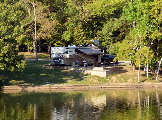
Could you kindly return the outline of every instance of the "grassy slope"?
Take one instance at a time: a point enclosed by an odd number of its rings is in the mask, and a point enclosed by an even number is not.
[[[118,83],[137,83],[137,71],[133,71],[129,70],[128,72],[124,73],[111,75],[107,77],[103,78],[102,78],[98,76],[90,75],[86,75],[81,73],[77,73],[70,71],[66,70],[54,69],[46,68],[42,68],[42,66],[49,63],[50,62],[37,62],[37,63],[34,61],[27,61],[27,65],[23,72],[13,72],[15,73],[4,71],[2,71],[1,70],[0,75],[3,75],[5,79],[5,85],[16,85],[20,84],[33,85],[43,85],[48,83],[59,84],[99,84]],[[145,78],[142,73],[141,80],[141,81],[145,81],[147,79]],[[129,69],[128,67],[127,69]]]
[[[61,83],[66,83],[67,80],[81,80],[84,75],[80,73],[76,73],[65,70],[55,69],[48,69],[42,68],[42,65],[50,63],[48,62],[37,62],[37,63],[34,61],[27,61],[27,65],[23,72],[13,72],[15,73],[5,71],[1,71],[1,73],[5,78],[5,83],[6,85],[13,84],[21,84],[36,85],[40,85],[44,84],[48,82],[56,84]]]
[[[1,75],[4,77],[5,81],[5,85],[16,85],[20,84],[35,85],[43,85],[48,83],[59,84],[101,84],[120,83],[138,83],[137,74],[138,71],[132,71],[130,66],[123,66],[128,72],[111,75],[107,76],[109,77],[102,78],[98,76],[90,75],[86,75],[81,73],[77,73],[70,71],[66,70],[54,69],[46,68],[42,68],[43,65],[48,64],[50,63],[41,61],[37,62],[33,61],[27,61],[26,64],[27,64],[26,67],[23,72],[14,72],[0,71],[0,77]],[[149,80],[147,79],[146,78],[142,70],[140,80],[142,81],[157,82],[154,80],[150,80],[154,77],[149,77]],[[39,54],[39,58],[42,59],[46,59],[50,56],[47,54]],[[30,58],[33,58],[33,54],[29,54],[25,53],[26,57],[27,56],[31,55],[32,57]],[[158,82],[160,82],[162,79],[161,75]]]

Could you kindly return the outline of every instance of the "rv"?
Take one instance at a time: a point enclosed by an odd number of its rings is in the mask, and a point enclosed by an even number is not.
[[[88,64],[96,64],[100,62],[101,62],[101,58],[103,54],[99,48],[95,46],[91,47],[79,47],[73,46],[70,46],[66,47],[51,47],[51,64],[54,65],[77,65],[82,66],[83,64],[84,59],[87,63]]]

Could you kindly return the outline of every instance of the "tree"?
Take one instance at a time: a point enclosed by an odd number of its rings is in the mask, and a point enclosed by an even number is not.
[[[161,40],[162,33],[161,30],[162,27],[161,22],[162,21],[161,17],[162,13],[161,4],[162,1],[158,0],[153,1],[151,0],[145,1],[141,0],[138,0],[134,1],[126,1],[122,10],[122,13],[119,19],[115,19],[118,23],[118,25],[113,22],[115,20],[106,23],[101,32],[105,34],[102,36],[106,36],[110,42],[115,44],[111,44],[110,51],[111,52],[115,53],[117,56],[117,58],[123,59],[123,58],[131,60],[132,62],[135,66],[139,66],[139,71],[140,69],[141,64],[147,66],[147,78],[148,76],[148,68],[153,69],[157,68],[155,63],[159,63],[158,62],[154,62],[161,59],[162,52],[161,47],[162,47]],[[113,40],[113,36],[112,38],[114,32],[110,32],[115,28],[113,26],[119,30],[119,34],[116,34]],[[122,35],[120,33],[125,33],[123,37],[117,37]],[[114,40],[119,41],[121,41],[116,43]],[[122,27],[118,28],[119,26],[123,26],[123,28]],[[109,24],[110,22],[114,24]],[[121,32],[121,30],[125,31]],[[117,39],[120,38],[119,40]]]
[[[134,49],[137,51],[143,48],[148,47],[150,51],[152,51],[154,54],[153,58],[151,58],[152,60],[148,62],[149,61],[145,59],[149,65],[150,65],[150,68],[156,68],[154,63],[156,63],[155,61],[160,59],[161,54],[162,54],[160,51],[161,48],[160,48],[162,44],[160,44],[162,34],[159,31],[161,27],[160,25],[161,21],[159,21],[160,19],[160,12],[156,12],[161,10],[161,7],[159,7],[160,3],[159,2],[150,0],[148,1],[136,0],[138,1],[128,2],[127,7],[124,8],[124,12],[123,16],[130,24],[131,25],[129,35],[126,37],[128,38],[132,41],[134,45]],[[138,58],[141,56],[136,57],[138,62]],[[145,54],[147,55],[147,51]]]
[[[150,45],[153,50],[154,50],[156,58],[159,60],[161,59],[162,53],[162,3],[161,5],[162,1],[162,0],[154,0],[154,2],[152,2],[151,7],[152,7],[151,11],[152,25],[151,24],[150,28],[152,31],[151,36],[150,34],[151,41]]]
[[[29,16],[30,19],[26,19],[30,21],[29,22],[27,21],[29,23],[24,23],[28,25],[28,24],[32,24],[33,22],[33,31],[30,32],[33,33],[33,37],[32,35],[33,39],[33,45],[35,57],[36,63],[38,61],[37,48],[37,22],[36,7],[36,3],[38,5],[35,0],[29,0],[25,1],[22,1],[23,4],[24,2],[24,8],[28,8],[27,9]]]
[[[86,29],[83,29],[83,23],[84,23],[82,18],[83,14],[83,6],[86,2],[82,0],[81,1],[79,0],[67,0],[66,2],[66,6],[67,6],[65,10],[66,16],[67,14],[66,22],[64,24],[65,28],[66,28],[64,32],[63,31],[62,39],[64,39],[66,43],[71,44],[80,45],[87,44]]]
[[[33,0],[21,0],[23,6],[27,12],[26,17],[23,21],[22,24],[24,27],[26,36],[31,40],[28,40],[24,41],[24,44],[31,44],[31,46],[33,46],[32,49],[34,49],[35,56],[37,62],[37,53],[41,48],[41,39],[45,39],[46,40],[48,45],[50,45],[52,42],[52,37],[57,34],[55,27],[56,27],[57,23],[57,21],[54,14],[51,12],[50,5],[46,5],[47,2],[43,1]],[[36,48],[39,46],[39,49]],[[31,43],[33,42],[33,45]]]
[[[107,0],[93,0],[93,3],[88,5],[87,4],[89,11],[93,11],[89,14],[92,16],[97,16],[95,21],[97,29],[94,31],[96,31],[96,35],[97,39],[99,39],[101,44],[103,47],[107,47],[112,43],[114,43],[123,40],[125,36],[127,29],[127,24],[124,23],[124,19],[122,22],[121,17],[122,13],[122,9],[124,5],[124,0],[109,1]]]
[[[5,2],[1,2],[0,5],[0,12],[1,10],[0,17],[0,54],[0,70],[5,70],[12,71],[21,70],[25,67],[25,63],[24,59],[22,55],[18,55],[18,51],[17,46],[20,42],[18,38],[20,38],[22,32],[22,28],[21,27],[20,22],[24,17],[24,15],[23,10],[24,10],[21,6],[19,2],[11,3],[13,2],[9,3]]]

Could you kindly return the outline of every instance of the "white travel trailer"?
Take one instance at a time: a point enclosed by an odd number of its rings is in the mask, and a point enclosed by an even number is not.
[[[101,56],[103,55],[103,51],[102,53],[99,48],[95,46],[93,47],[79,47],[73,46],[69,46],[67,47],[51,47],[51,62],[55,64],[66,65],[73,65],[73,63],[77,61],[78,63],[78,65],[83,65],[82,61],[85,60],[89,63],[95,63],[93,64],[100,62],[101,62]]]

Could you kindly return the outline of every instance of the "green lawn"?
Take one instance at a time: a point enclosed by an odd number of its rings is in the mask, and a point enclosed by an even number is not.
[[[81,73],[71,71],[67,70],[55,69],[47,68],[43,68],[42,66],[50,63],[51,62],[43,61],[36,62],[34,61],[27,61],[26,64],[26,68],[21,72],[16,72],[0,71],[0,76],[3,76],[4,81],[5,85],[44,85],[49,83],[50,84],[99,84],[97,85],[102,84],[121,83],[128,83],[137,84],[138,82],[137,75],[137,71],[134,71],[130,70],[130,66],[125,66],[125,67],[128,71],[128,72],[110,75],[107,77],[101,77],[93,75],[88,75]],[[148,80],[142,72],[141,75],[140,80],[143,82],[147,81],[150,82],[158,82],[154,80],[153,81],[151,76]],[[161,77],[160,75],[158,83],[162,81],[162,76]]]
[[[26,52],[19,52],[19,54],[21,54],[25,56],[25,59],[34,59],[35,58],[34,53]],[[48,53],[38,53],[38,59],[43,59],[50,60],[50,54]]]
[[[41,61],[37,62],[33,61],[27,61],[26,63],[26,67],[23,72],[16,72],[0,71],[0,75],[2,75],[5,80],[5,85],[15,85],[19,84],[34,85],[42,85],[48,83],[58,84],[67,83],[68,80],[79,81],[81,81],[84,75],[80,73],[76,73],[66,70],[54,69],[46,68],[42,68],[43,65],[48,64],[49,64],[49,62],[45,62]]]

